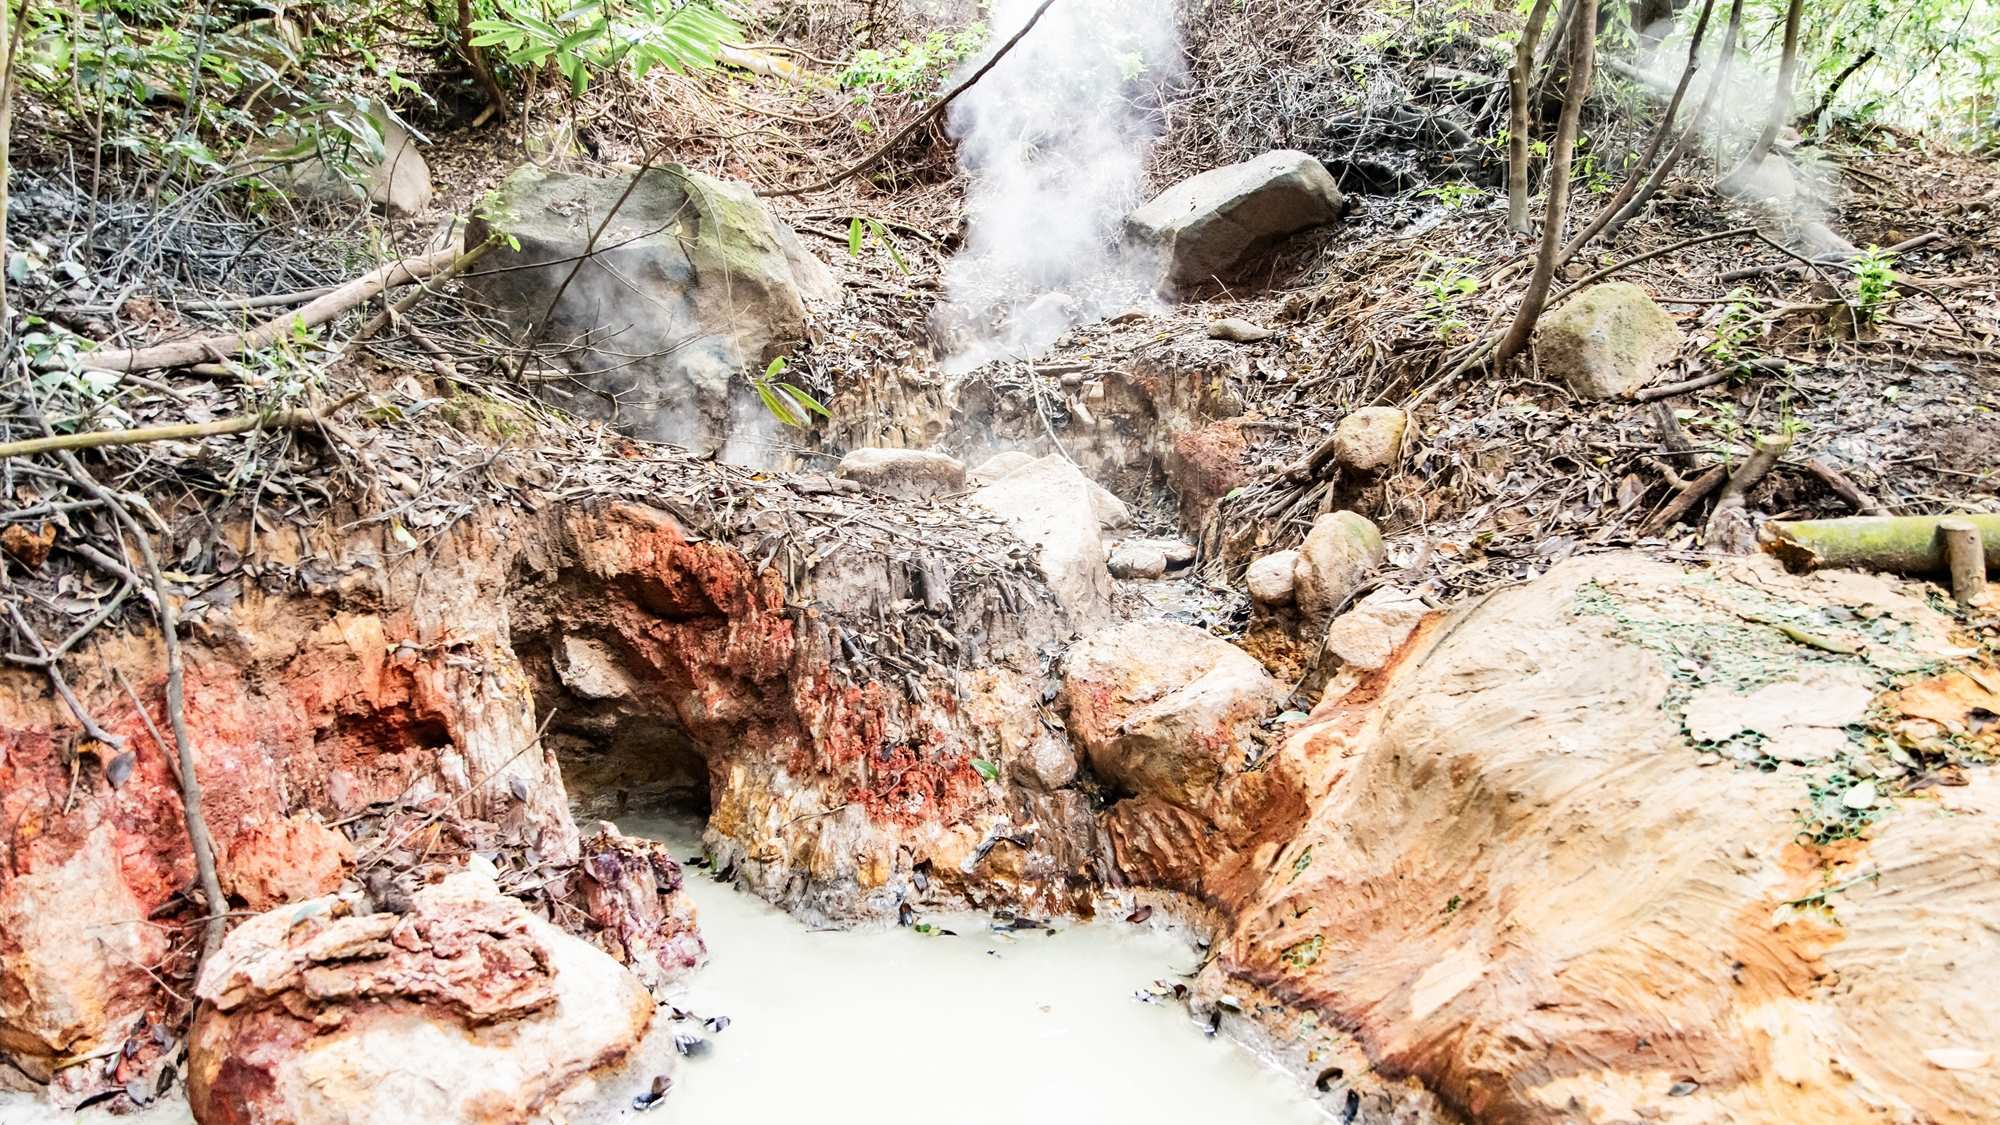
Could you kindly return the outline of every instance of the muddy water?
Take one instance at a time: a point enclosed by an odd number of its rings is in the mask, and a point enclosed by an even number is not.
[[[671,1000],[696,1017],[728,1016],[720,1033],[663,1015],[633,1061],[603,1077],[556,1120],[571,1125],[634,1121],[635,1125],[874,1125],[898,1121],[993,1125],[1093,1123],[1163,1125],[1321,1125],[1337,1118],[1290,1078],[1225,1038],[1206,1038],[1177,1001],[1140,1002],[1134,995],[1159,980],[1170,985],[1199,961],[1196,952],[1172,933],[1117,921],[997,934],[984,918],[931,916],[922,920],[957,936],[927,935],[895,927],[818,932],[765,903],[689,868],[687,882],[711,959]],[[0,1094],[0,1125],[189,1125],[188,1107],[178,1091],[142,1115],[64,1114],[23,1095]],[[621,818],[624,832],[666,840],[683,859],[700,853],[699,826],[694,820]],[[634,1112],[631,1099],[664,1070],[674,1078],[668,1097],[647,1113]],[[701,1035],[708,1045],[692,1057],[677,1058],[671,1042],[676,1032]]]
[[[905,1120],[980,1125],[1085,1122],[1193,1125],[1320,1123],[1333,1119],[1295,1081],[1226,1039],[1205,1037],[1177,1002],[1141,1003],[1133,994],[1156,980],[1176,981],[1198,961],[1195,952],[1171,934],[1118,921],[997,935],[982,918],[924,917],[958,936],[926,936],[906,927],[817,932],[761,901],[689,869],[687,881],[711,955],[675,1003],[699,1016],[727,1015],[730,1024],[714,1035],[690,1021],[674,1026],[705,1036],[709,1047],[676,1065],[671,1093],[646,1121],[846,1124]],[[700,851],[693,822],[623,817],[624,832],[666,840],[683,859]]]

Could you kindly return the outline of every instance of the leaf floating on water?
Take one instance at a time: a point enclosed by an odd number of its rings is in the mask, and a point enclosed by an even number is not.
[[[710,1045],[709,1041],[701,1036],[685,1033],[678,1033],[673,1038],[673,1044],[678,1054],[690,1057],[698,1056],[706,1052]]]
[[[1126,917],[1126,922],[1134,924],[1144,924],[1151,916],[1154,909],[1152,905],[1148,904],[1139,907]]]

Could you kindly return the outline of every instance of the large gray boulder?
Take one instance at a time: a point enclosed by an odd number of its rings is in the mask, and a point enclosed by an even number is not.
[[[712,451],[722,449],[732,435],[750,439],[767,432],[773,422],[745,375],[806,339],[808,307],[839,300],[839,286],[830,273],[746,186],[673,166],[646,170],[620,205],[629,181],[551,172],[528,165],[511,174],[467,231],[468,246],[497,233],[503,241],[467,278],[473,296],[522,337],[534,333],[576,377],[538,383],[545,397],[576,414],[603,419],[636,436]],[[608,214],[592,254],[565,287],[565,279]]]
[[[1340,215],[1344,200],[1328,170],[1311,155],[1294,150],[1278,150],[1241,163],[1214,169],[1176,184],[1126,218],[1128,236],[1157,246],[1164,252],[1167,280],[1178,285],[1196,285],[1240,262],[1250,254],[1290,234],[1333,221]]]

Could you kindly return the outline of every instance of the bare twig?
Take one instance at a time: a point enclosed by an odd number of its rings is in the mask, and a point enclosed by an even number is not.
[[[955,100],[974,85],[1017,45],[1036,25],[1056,0],[1043,0],[1024,25],[983,64],[963,81],[949,91],[927,110],[895,133],[886,143],[859,161],[826,178],[801,186],[759,190],[758,195],[769,198],[786,197],[811,194],[827,190],[873,166],[895,149],[915,131],[941,114]]]

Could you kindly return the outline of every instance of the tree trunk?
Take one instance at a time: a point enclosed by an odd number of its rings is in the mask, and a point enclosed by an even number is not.
[[[1614,235],[1620,227],[1631,220],[1657,192],[1671,172],[1699,138],[1719,93],[1726,85],[1732,71],[1740,32],[1745,0],[1733,0],[1715,74],[1704,93],[1703,100],[1673,148],[1653,171],[1643,186],[1616,214],[1606,230]]]
[[[1548,171],[1547,199],[1540,247],[1529,284],[1516,316],[1495,351],[1494,365],[1497,372],[1525,347],[1547,298],[1561,247],[1570,187],[1571,166],[1582,108],[1588,96],[1594,64],[1596,0],[1575,0],[1578,10],[1570,22],[1569,78]]]
[[[1530,80],[1536,46],[1551,0],[1536,0],[1514,50],[1514,62],[1509,74],[1510,105],[1508,178],[1509,228],[1524,235],[1533,231],[1528,216],[1528,163],[1530,152],[1531,115],[1529,111]]]
[[[1765,525],[1766,549],[1796,569],[1860,568],[1917,576],[1944,575],[1947,571],[1946,549],[1939,525],[1961,519],[1978,529],[1983,541],[1986,569],[2000,572],[2000,514],[1962,514],[1955,516],[1863,517],[1800,521],[1774,521]]]
[[[1603,206],[1592,220],[1563,250],[1557,262],[1558,267],[1567,263],[1609,224],[1632,196],[1672,130],[1686,93],[1699,66],[1699,53],[1716,0],[1703,0],[1703,5],[1690,41],[1686,62],[1676,87],[1658,125],[1631,171],[1612,199]]]
[[[30,0],[22,0],[18,19],[13,17],[8,0],[0,0],[0,59],[5,59],[0,64],[0,334],[6,331],[6,317],[9,307],[7,268],[9,264],[7,215],[8,193],[8,180],[10,172],[11,116],[16,54],[21,27],[25,25]]]
[[[1798,61],[1798,43],[1804,0],[1789,0],[1784,33],[1781,61],[1772,103],[1759,137],[1737,167],[1722,182],[1723,191],[1727,192],[1739,187],[1753,177],[1774,144],[1779,130],[1789,118]]]

